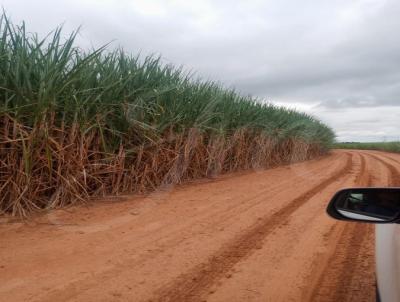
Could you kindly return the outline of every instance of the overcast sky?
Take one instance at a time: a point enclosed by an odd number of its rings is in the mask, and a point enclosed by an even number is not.
[[[0,0],[3,7],[14,22],[26,21],[28,30],[44,35],[63,22],[66,34],[82,24],[78,44],[84,47],[99,46],[112,41],[111,47],[122,47],[129,52],[147,54],[161,54],[165,62],[184,66],[188,70],[196,71],[198,76],[219,81],[228,87],[234,87],[242,94],[250,94],[277,104],[296,108],[311,113],[328,124],[335,130],[339,141],[400,140],[400,0],[301,0],[245,0],[241,1],[223,0],[176,1],[128,0]]]

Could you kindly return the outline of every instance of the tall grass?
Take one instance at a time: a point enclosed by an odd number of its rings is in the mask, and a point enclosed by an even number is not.
[[[217,83],[196,79],[181,69],[161,63],[161,58],[132,56],[121,50],[109,50],[105,47],[87,52],[73,45],[77,32],[63,38],[60,27],[43,39],[27,31],[24,23],[16,27],[4,14],[0,22],[0,212],[23,216],[34,210],[58,207],[93,196],[126,192],[144,192],[155,189],[159,186],[236,170],[270,166],[282,163],[308,159],[326,151],[334,137],[332,130],[316,119],[303,113],[274,106],[248,96],[243,96],[231,89],[226,89]]]
[[[400,142],[366,142],[362,143],[358,142],[346,142],[344,143],[337,143],[333,145],[334,148],[345,149],[350,149],[371,150],[379,150],[389,152],[393,152],[400,153]]]

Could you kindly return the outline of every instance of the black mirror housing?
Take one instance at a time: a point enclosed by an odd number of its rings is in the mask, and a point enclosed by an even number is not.
[[[329,203],[327,209],[328,215],[338,220],[353,221],[371,223],[400,223],[400,188],[349,188],[338,191],[333,197]]]

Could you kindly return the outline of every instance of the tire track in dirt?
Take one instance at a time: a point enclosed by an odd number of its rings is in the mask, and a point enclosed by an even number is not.
[[[267,188],[248,198],[241,200],[241,205],[233,204],[219,210],[212,214],[207,216],[207,219],[219,218],[212,224],[201,228],[201,232],[205,232],[223,226],[225,221],[226,221],[237,215],[238,210],[244,212],[262,203],[264,199],[259,197],[261,197],[266,194],[274,194],[286,184],[279,183],[279,184]],[[57,290],[44,299],[44,301],[53,301],[62,294],[63,296],[67,295],[69,300],[70,299],[83,292],[91,286],[95,285],[95,281],[90,278],[89,280],[78,280],[68,285],[68,287],[58,291]],[[186,226],[172,232],[160,234],[160,238],[151,240],[153,243],[163,241],[163,248],[154,250],[151,252],[153,257],[165,252],[166,247],[180,244],[187,240],[187,236],[180,237],[175,235],[182,234],[188,227]],[[126,270],[127,267],[133,267],[146,260],[149,255],[142,255],[141,257],[137,257],[134,261],[127,260],[109,270],[96,274],[96,278],[110,278],[111,280],[113,274],[118,274],[122,271]],[[307,183],[302,179],[309,177],[318,178],[322,171],[326,173],[327,169],[332,168],[332,162],[326,163],[323,167],[319,167],[309,170],[301,176],[297,183],[301,186],[302,183]],[[195,220],[190,221],[192,224],[205,219],[201,217],[198,213]],[[337,159],[345,162],[348,155],[342,154]],[[139,246],[138,248],[146,249],[146,242]],[[165,237],[171,237],[171,239],[167,241]],[[205,209],[202,213],[207,214]],[[195,230],[192,227],[191,232]],[[289,183],[285,185],[290,185]]]
[[[311,297],[310,301],[361,301],[360,297],[354,298],[362,288],[353,286],[353,280],[361,277],[356,274],[360,273],[357,269],[361,263],[357,260],[365,248],[371,234],[373,234],[373,225],[365,225],[358,223],[348,223],[340,233],[339,239],[336,243],[334,251],[328,262],[328,267],[325,269],[323,277],[317,285],[316,290]],[[365,296],[361,293],[361,297]]]
[[[336,290],[333,292],[332,301],[344,301],[353,300],[352,292],[355,288],[352,281],[354,278],[357,271],[356,268],[360,264],[356,259],[363,254],[363,250],[367,246],[366,242],[370,240],[371,234],[373,234],[373,225],[368,225],[357,223],[352,223],[347,225],[342,234],[339,241],[336,246],[334,253],[333,252],[334,257],[344,259],[344,260],[339,267],[339,271],[337,274],[339,277],[336,284]],[[356,185],[364,186],[368,187],[372,185],[372,176],[366,169],[366,161],[365,156],[361,153],[361,170],[355,181]]]
[[[382,157],[386,159],[393,160],[392,158],[384,156],[381,156],[381,157],[372,154],[368,154],[369,156],[382,163],[390,172],[390,180],[388,185],[391,186],[400,186],[400,173],[398,168],[397,168],[393,165],[387,162],[381,158]]]
[[[375,288],[373,284],[368,283],[368,279],[374,279],[374,276],[359,276],[360,272],[365,267],[366,274],[371,273],[370,268],[374,266],[373,248],[374,236],[374,226],[371,224],[353,223],[338,223],[335,227],[338,239],[333,243],[335,247],[329,254],[327,265],[319,277],[319,279],[313,287],[312,291],[307,300],[312,301],[360,301],[365,298],[364,290],[371,290]],[[396,183],[400,176],[398,170],[392,165],[382,160],[379,156],[375,156],[369,153],[360,153],[361,159],[361,167],[360,172],[355,181],[356,185],[361,186],[372,186],[375,180],[366,168],[366,157],[382,164],[389,172],[389,185]],[[371,301],[375,298],[371,296]]]
[[[373,151],[369,151],[370,153],[368,154],[373,154],[378,155],[385,158],[389,159],[394,162],[398,164],[400,164],[400,159],[398,158],[400,154],[398,153],[393,153],[382,151],[375,150]],[[395,157],[392,157],[393,156]]]
[[[133,217],[125,211],[132,207],[118,203],[101,211],[97,206],[83,213],[76,211],[68,218],[76,217],[65,222],[77,222],[76,216],[85,217],[97,213],[94,224],[83,223],[85,234],[73,235],[81,230],[80,222],[76,226],[68,226],[66,233],[62,230],[55,235],[53,226],[29,231],[29,237],[33,236],[38,244],[29,245],[23,244],[30,252],[30,259],[48,262],[43,269],[30,270],[29,276],[37,274],[42,278],[30,277],[37,285],[28,286],[28,278],[24,286],[33,293],[27,299],[38,301],[95,301],[88,299],[100,293],[106,294],[111,289],[120,290],[116,284],[126,284],[128,289],[134,285],[137,289],[134,294],[125,290],[126,294],[138,301],[142,301],[154,295],[147,292],[148,285],[141,283],[144,279],[156,281],[151,283],[152,290],[161,288],[199,263],[207,260],[218,248],[210,250],[207,245],[213,246],[221,238],[224,243],[217,243],[220,248],[254,224],[260,216],[264,218],[271,215],[291,201],[343,167],[348,156],[342,152],[334,153],[325,159],[278,168],[278,174],[271,169],[261,173],[250,173],[244,177],[232,177],[218,184],[207,184],[207,190],[196,190],[197,186],[188,186],[190,194],[183,192],[164,199],[169,203],[157,201],[157,206],[151,208],[165,214],[161,216],[153,211],[148,216],[152,219],[143,221],[141,209],[141,215],[127,221],[126,217]],[[196,199],[196,203],[187,203],[185,199],[190,199],[198,193],[213,200]],[[104,212],[121,206],[126,210],[106,214],[110,221],[103,219]],[[177,270],[177,273],[163,274],[163,265],[171,266],[166,270]],[[206,248],[193,251],[193,247],[202,242]],[[192,206],[202,205],[204,201],[207,207],[201,207],[201,211],[193,210]],[[226,217],[224,212],[229,212],[234,203],[237,209]],[[41,284],[47,284],[49,290],[41,291]],[[79,270],[75,274],[67,271],[71,267]],[[92,250],[91,256],[85,260],[88,248]],[[97,226],[110,223],[111,229]],[[21,295],[27,297],[27,291],[17,291]],[[52,277],[46,277],[44,271],[51,272]],[[47,240],[38,234],[42,232],[47,235]],[[74,248],[73,257],[69,255],[70,248]],[[60,263],[55,266],[54,259],[60,259]],[[255,204],[261,205],[247,212]],[[95,266],[85,264],[98,261]],[[11,278],[18,278],[17,274],[10,274]],[[24,246],[19,246],[18,251],[24,250]],[[164,209],[176,209],[172,213]],[[172,255],[180,260],[172,261]],[[16,261],[11,259],[11,268]],[[89,232],[93,226],[96,232]],[[112,238],[113,244],[106,244]],[[92,273],[77,274],[81,271]],[[86,225],[90,229],[86,235]],[[175,269],[185,262],[182,268]],[[240,191],[249,193],[239,195]],[[163,223],[152,224],[158,220]],[[174,214],[179,209],[179,216]],[[14,258],[19,259],[18,252]],[[236,186],[233,192],[231,185]],[[259,186],[248,185],[254,183]],[[143,229],[149,225],[150,229]],[[66,239],[71,242],[66,244]],[[25,299],[15,299],[21,301]]]
[[[214,218],[218,218],[217,225],[221,224],[222,222],[226,221],[235,216],[238,210],[242,212],[247,211],[259,205],[264,202],[264,198],[265,194],[276,194],[279,189],[287,184],[280,182],[276,185],[270,186],[256,194],[252,195],[251,198],[241,199],[241,205],[233,204],[218,211],[212,214],[213,215],[208,214],[206,219]],[[317,178],[321,172],[327,169],[332,166],[332,163],[328,163],[323,167],[319,167],[309,170],[303,174],[299,174],[300,178],[297,182],[297,184],[301,184],[303,182],[309,182],[303,180],[309,177]],[[216,228],[216,224],[213,224],[208,227],[202,229],[204,231]],[[207,214],[207,211],[211,211],[209,209],[205,209],[203,212]],[[290,181],[289,179],[287,185],[290,185]]]
[[[64,217],[62,222],[78,224],[64,229],[49,227],[34,228],[2,226],[7,250],[0,247],[0,295],[11,301],[199,301],[372,301],[374,295],[373,226],[339,222],[329,218],[325,213],[326,202],[340,187],[394,183],[390,170],[382,161],[399,168],[395,161],[372,151],[334,151],[326,160],[285,167],[241,176],[234,175],[216,184],[210,183],[205,186],[190,185],[187,189],[175,190],[164,196],[157,196],[152,200],[142,200],[134,207],[128,203],[94,207],[84,212],[78,210]],[[133,209],[141,214],[133,217],[128,212]],[[80,220],[90,214],[91,221]],[[380,161],[368,155],[376,154]],[[104,222],[110,227],[103,227]]]
[[[356,250],[354,253],[351,249],[347,249],[345,243],[347,244],[348,236],[353,234],[355,225],[350,226],[350,229],[346,229],[346,225],[340,222],[337,222],[326,236],[330,239],[327,246],[334,246],[335,248],[330,250],[325,254],[315,260],[315,268],[311,273],[310,286],[304,291],[303,298],[304,301],[318,301],[322,299],[326,299],[326,294],[323,289],[324,283],[328,277],[326,273],[331,265],[333,259],[337,257],[341,254],[343,254],[344,259],[356,256],[363,239],[364,238],[357,237],[357,242],[355,242]],[[372,179],[366,168],[366,160],[364,155],[357,153],[360,158],[360,168],[355,180],[355,185],[367,186],[371,183]],[[329,301],[343,301],[343,298],[338,293]],[[346,276],[346,272],[343,269],[340,273],[334,272],[341,276]],[[343,288],[347,283],[343,281],[339,287]],[[345,253],[340,251],[346,248]]]
[[[371,241],[374,241],[373,235],[374,225],[370,224],[353,223],[351,225],[352,229],[349,228],[345,230],[343,237],[343,242],[348,242],[345,250],[346,250],[344,257],[350,260],[343,265],[338,275],[340,277],[337,289],[334,293],[332,301],[356,301],[357,292],[353,292],[355,288],[353,285],[355,279],[360,279],[360,277],[355,275],[356,267],[363,264],[361,261],[356,261],[360,258],[367,258],[361,256],[366,253],[366,246],[371,245]],[[389,170],[389,179],[388,186],[394,186],[400,184],[400,174],[397,168],[391,164],[382,159],[387,157],[383,156],[377,156],[367,153],[367,156],[383,164]],[[369,178],[365,186],[372,186],[374,182],[371,174],[369,174]],[[366,265],[371,267],[374,262],[373,262]]]
[[[307,301],[315,301],[317,300],[326,277],[326,272],[328,269],[329,265],[334,257],[337,257],[338,253],[338,245],[341,238],[343,237],[345,229],[345,225],[342,223],[337,223],[332,226],[330,232],[326,234],[326,238],[328,238],[327,246],[335,246],[335,248],[328,250],[327,254],[322,254],[321,256],[314,260],[314,269],[311,271],[310,276],[309,286],[304,291],[302,300]],[[357,153],[357,155],[360,159],[360,167],[359,171],[356,176],[355,181],[355,185],[362,185],[366,183],[371,181],[370,176],[366,168],[366,160],[364,155]]]
[[[271,216],[261,219],[252,227],[235,239],[231,243],[224,247],[205,262],[194,267],[190,272],[183,274],[168,286],[159,290],[156,297],[150,301],[201,301],[203,295],[206,295],[211,286],[218,280],[229,272],[237,263],[246,258],[255,250],[261,248],[262,241],[277,228],[285,224],[290,215],[303,205],[312,197],[338,179],[344,176],[351,170],[353,163],[352,159],[353,155],[346,153],[347,160],[344,166],[338,171],[300,196],[294,199],[288,204]]]
[[[355,183],[358,185],[365,186],[363,185],[367,186],[371,185],[372,181],[372,177],[368,172],[366,168],[366,160],[364,155],[362,154],[360,154],[361,163],[360,170],[360,171],[356,178]]]

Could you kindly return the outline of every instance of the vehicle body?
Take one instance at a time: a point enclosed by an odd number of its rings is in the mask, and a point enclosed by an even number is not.
[[[400,225],[396,224],[379,224],[375,226],[376,239],[375,240],[376,262],[376,270],[378,289],[381,301],[400,301]]]
[[[377,290],[377,300],[384,302],[400,301],[400,200],[400,188],[352,188],[341,190],[335,194],[328,206],[327,211],[330,216],[336,219],[350,221],[355,221],[376,224],[375,229],[375,239]]]

